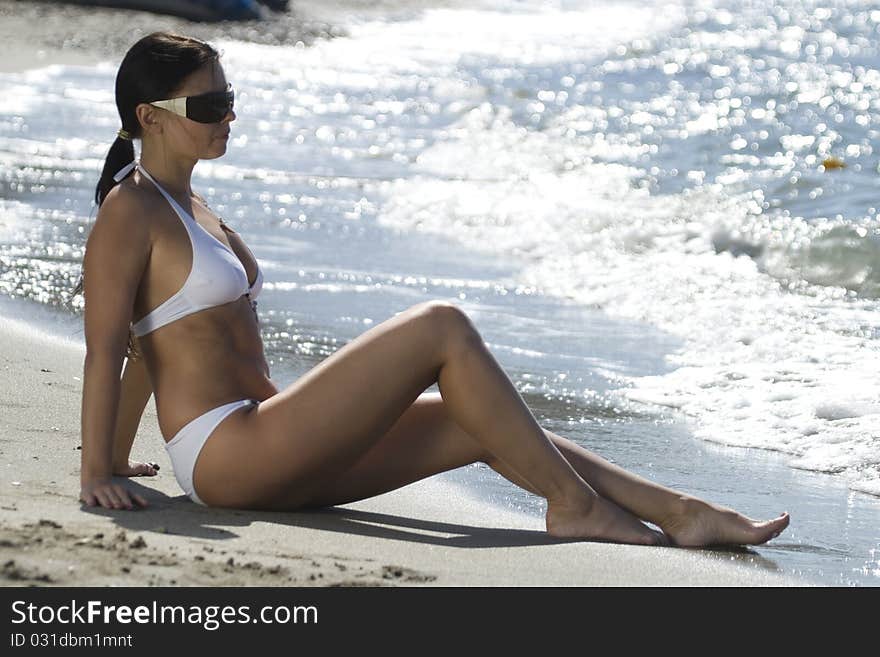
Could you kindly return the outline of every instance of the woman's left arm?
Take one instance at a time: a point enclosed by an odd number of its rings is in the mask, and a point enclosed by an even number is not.
[[[119,476],[155,475],[155,469],[150,464],[130,462],[129,457],[135,436],[147,403],[153,392],[148,372],[142,357],[135,359],[129,357],[126,360],[122,375],[117,421],[113,444],[113,474]]]

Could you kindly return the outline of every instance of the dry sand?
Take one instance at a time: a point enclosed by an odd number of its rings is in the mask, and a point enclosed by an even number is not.
[[[157,461],[161,466],[159,477],[129,480],[150,502],[149,510],[115,511],[85,508],[79,504],[79,425],[84,345],[74,340],[64,341],[8,316],[0,318],[0,540],[0,583],[7,585],[218,585],[229,586],[524,585],[528,586],[675,585],[716,586],[801,585],[805,582],[782,576],[755,551],[698,551],[548,540],[539,519],[492,507],[436,477],[370,500],[313,513],[279,513],[220,510],[197,506],[182,495],[174,478],[157,425],[153,403],[149,404],[132,454],[135,459]],[[147,14],[0,0],[0,70],[18,70],[55,63],[86,63],[118,59],[137,37],[155,29],[176,29],[208,38],[239,38],[286,43],[345,32],[335,24],[342,11],[376,11],[374,2],[296,3],[301,14],[247,35],[245,25],[205,26]],[[385,2],[378,7],[392,13],[439,3]]]

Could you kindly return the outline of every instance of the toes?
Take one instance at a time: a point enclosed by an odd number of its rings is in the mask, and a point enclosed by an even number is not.
[[[781,531],[789,525],[790,521],[790,517],[786,512],[779,517],[766,523],[773,526]]]
[[[788,514],[784,513],[778,518],[761,523],[754,528],[758,531],[758,541],[762,543],[777,537],[781,534],[788,525],[790,521]]]
[[[776,531],[773,536],[774,538],[783,532],[790,524],[790,517],[786,512],[776,521],[775,526]]]

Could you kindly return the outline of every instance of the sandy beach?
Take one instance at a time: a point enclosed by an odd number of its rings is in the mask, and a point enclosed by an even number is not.
[[[63,339],[5,315],[0,323],[0,361],[3,371],[0,393],[0,454],[3,470],[0,510],[0,559],[3,585],[120,586],[205,585],[230,586],[504,586],[782,586],[802,583],[777,574],[756,553],[670,549],[583,542],[559,542],[547,538],[538,519],[489,506],[446,482],[432,478],[366,501],[311,513],[246,512],[199,507],[180,493],[162,443],[152,402],[148,405],[133,451],[133,459],[157,461],[161,467],[158,477],[128,480],[151,504],[145,511],[113,511],[84,507],[78,503],[80,446],[79,420],[84,344]]]
[[[0,455],[4,474],[0,481],[0,584],[11,586],[387,586],[800,586],[806,582],[781,575],[754,551],[710,551],[655,548],[584,542],[561,542],[546,538],[540,519],[489,505],[458,487],[436,477],[372,499],[319,512],[281,513],[236,511],[199,507],[182,494],[173,476],[158,428],[153,403],[149,403],[131,457],[160,463],[159,476],[131,480],[131,487],[149,499],[149,509],[129,512],[87,508],[78,503],[80,444],[79,428],[84,344],[44,331],[7,313],[0,316]],[[168,17],[134,17],[128,14],[0,0],[0,70],[13,71],[59,63],[89,64],[118,58],[137,37],[155,29],[177,29],[205,37],[234,38],[242,26],[199,26]],[[284,34],[268,31],[264,39],[287,43],[344,33],[317,3],[296,3],[304,14],[287,22]]]

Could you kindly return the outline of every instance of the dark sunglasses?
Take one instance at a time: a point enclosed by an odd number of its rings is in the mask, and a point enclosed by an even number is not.
[[[181,97],[170,99],[153,101],[148,104],[173,112],[178,115],[200,123],[220,123],[234,107],[234,92],[230,83],[225,91],[209,92],[201,95]]]

